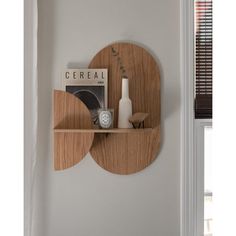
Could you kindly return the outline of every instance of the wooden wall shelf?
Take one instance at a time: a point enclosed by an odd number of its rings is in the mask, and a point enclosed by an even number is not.
[[[116,128],[118,129],[54,129],[54,132],[57,133],[106,133],[104,134],[113,133],[138,133],[149,132],[153,130],[152,128],[136,129],[120,129]]]
[[[54,166],[56,170],[61,170],[72,166],[79,162],[90,151],[93,158],[102,168],[113,173],[120,174],[129,174],[137,172],[143,169],[152,163],[157,156],[160,146],[160,80],[158,67],[153,57],[144,49],[134,44],[126,43],[115,43],[104,48],[94,57],[88,68],[107,68],[109,73],[108,86],[108,107],[114,109],[115,118],[113,127],[117,127],[118,102],[121,96],[121,76],[119,66],[116,59],[112,54],[112,48],[118,52],[127,73],[129,79],[130,97],[132,101],[133,113],[140,112],[148,113],[149,115],[145,122],[145,126],[150,128],[138,129],[93,129],[89,111],[81,101],[73,95],[62,91],[54,91]]]

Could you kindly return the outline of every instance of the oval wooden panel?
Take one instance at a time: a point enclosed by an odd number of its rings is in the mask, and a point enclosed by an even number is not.
[[[158,65],[152,56],[143,48],[133,44],[127,43],[115,43],[104,48],[94,57],[88,68],[108,68],[108,108],[114,108],[114,126],[117,127],[118,111],[118,105],[121,94],[121,88],[122,74],[120,68],[120,60],[124,67],[129,80],[129,92],[133,107],[133,113],[140,112],[149,113],[149,117],[145,121],[145,127],[154,128],[150,132],[146,132],[121,134],[110,134],[106,136],[102,134],[95,134],[93,145],[90,151],[93,158],[103,168],[113,173],[122,174],[130,174],[141,170],[148,166],[156,157],[160,146],[160,79]],[[117,52],[118,56],[114,56],[112,50]]]
[[[62,91],[54,90],[54,129],[92,129],[93,127],[90,113],[85,104],[72,94]],[[78,133],[58,132],[54,132],[54,166],[55,170],[62,170],[73,166],[83,159],[85,155],[89,152],[94,138],[94,133]]]

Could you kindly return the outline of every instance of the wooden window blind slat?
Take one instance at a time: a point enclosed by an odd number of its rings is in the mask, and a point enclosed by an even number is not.
[[[195,118],[212,118],[212,57],[212,26],[213,22],[212,17],[213,12],[212,11],[212,0],[195,0],[195,61]]]

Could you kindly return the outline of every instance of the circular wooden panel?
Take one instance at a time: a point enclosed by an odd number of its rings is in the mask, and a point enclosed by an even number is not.
[[[155,159],[160,146],[160,81],[159,70],[155,60],[144,48],[130,43],[115,43],[104,48],[94,57],[88,68],[108,68],[108,108],[114,108],[114,127],[117,127],[118,111],[118,106],[121,95],[122,70],[128,76],[129,82],[129,89],[130,99],[132,100],[133,112],[142,112],[149,113],[149,117],[145,121],[145,127],[154,128],[148,132],[120,134],[111,134],[107,135],[99,134],[95,134],[93,145],[91,149],[91,155],[98,164],[105,169],[113,173],[122,174],[130,174],[141,170],[147,166]]]
[[[54,93],[54,128],[59,130],[88,129],[92,129],[93,127],[91,116],[89,111],[85,105],[80,99],[73,95],[69,93],[61,91],[55,90]],[[82,160],[89,151],[93,143],[94,133],[81,133],[65,132],[54,132],[54,166],[55,170],[62,170],[73,166]]]

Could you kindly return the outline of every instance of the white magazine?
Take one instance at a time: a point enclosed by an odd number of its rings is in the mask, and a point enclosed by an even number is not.
[[[67,92],[74,94],[77,97],[87,106],[91,113],[93,121],[96,127],[98,123],[98,109],[102,108],[106,109],[108,101],[107,102],[108,94],[108,69],[66,69],[63,73],[63,89]]]

